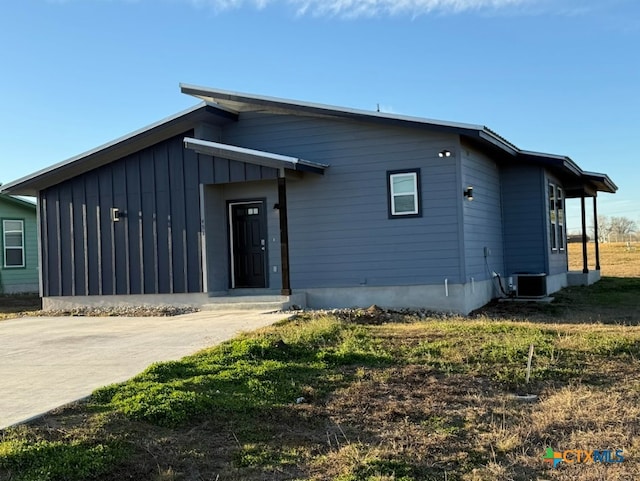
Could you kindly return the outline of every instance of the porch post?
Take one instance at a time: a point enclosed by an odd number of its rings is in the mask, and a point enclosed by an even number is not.
[[[596,264],[595,267],[596,270],[600,270],[600,266],[599,243],[599,239],[597,207],[597,198],[595,195],[593,198],[593,204],[594,226],[594,235]]]
[[[281,295],[291,295],[289,260],[288,237],[287,203],[286,188],[286,181],[284,169],[281,169],[278,179],[278,199],[279,209],[280,231],[281,255],[281,268],[282,284]]]
[[[584,195],[582,195],[581,200],[581,206],[582,228],[582,237],[583,259],[583,273],[587,274],[589,271],[588,267],[587,248],[587,241],[586,222],[585,199]]]

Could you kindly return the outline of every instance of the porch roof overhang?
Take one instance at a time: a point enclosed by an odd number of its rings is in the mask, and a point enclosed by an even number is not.
[[[268,152],[251,149],[205,140],[186,137],[184,141],[185,148],[193,150],[198,153],[258,165],[280,169],[284,168],[290,170],[323,174],[328,165],[304,160],[299,158]]]
[[[564,156],[527,151],[520,151],[519,156],[522,160],[536,163],[544,165],[562,180],[565,188],[565,193],[567,198],[589,197],[595,197],[600,192],[614,193],[618,190],[616,185],[605,173],[599,173],[583,171],[571,158]]]

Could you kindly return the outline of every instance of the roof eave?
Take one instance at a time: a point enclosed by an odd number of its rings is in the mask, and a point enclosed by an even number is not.
[[[299,158],[268,152],[245,148],[222,143],[186,137],[183,141],[185,148],[189,149],[201,154],[264,166],[278,169],[283,168],[296,171],[305,171],[319,174],[323,174],[328,165],[304,160]]]
[[[203,102],[195,106],[130,133],[105,144],[4,185],[0,188],[0,192],[23,195],[36,196],[39,191],[63,181],[70,177],[77,175],[101,166],[121,157],[135,152],[152,144],[160,139],[181,134],[194,127],[197,122],[204,119],[207,114],[212,113],[231,120],[237,120],[237,114],[222,107]]]

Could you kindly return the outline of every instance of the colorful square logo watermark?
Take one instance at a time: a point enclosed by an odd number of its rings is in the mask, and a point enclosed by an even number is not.
[[[624,461],[623,449],[609,450],[591,450],[573,449],[561,451],[555,451],[552,447],[547,447],[543,457],[544,462],[550,464],[553,468],[557,468],[559,464],[563,463],[568,464],[582,464],[605,463],[620,463]]]

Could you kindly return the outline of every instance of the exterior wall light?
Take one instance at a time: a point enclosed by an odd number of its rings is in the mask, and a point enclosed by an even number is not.
[[[473,187],[471,186],[469,186],[463,191],[464,197],[466,197],[468,201],[472,201],[474,197],[473,196]]]
[[[438,154],[439,157],[442,158],[446,157],[450,157],[452,156],[452,152],[446,149],[442,149]]]

